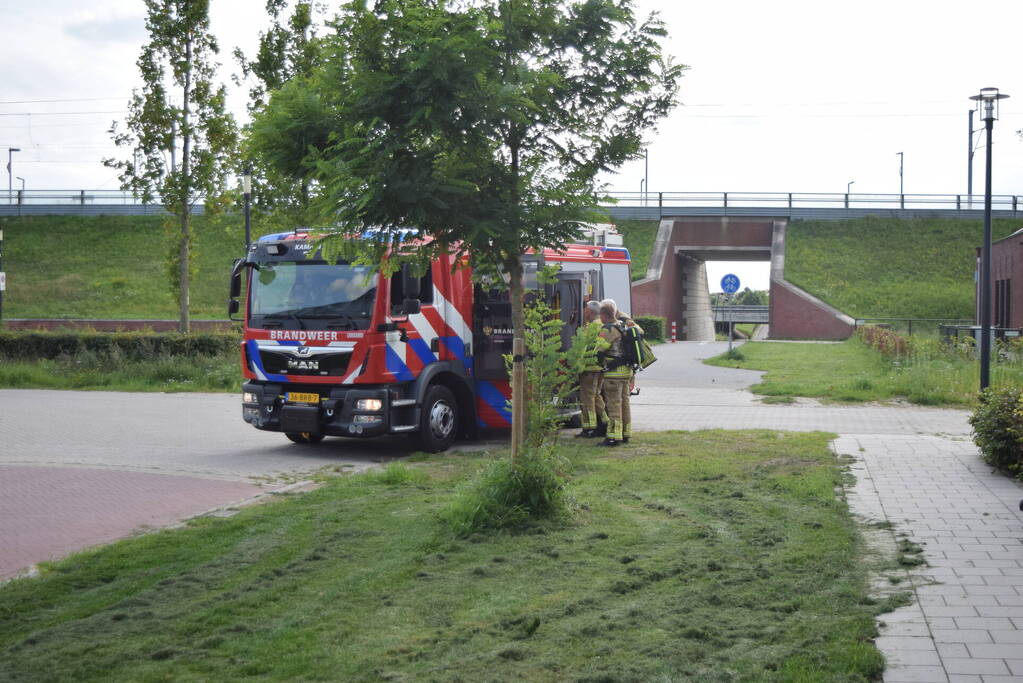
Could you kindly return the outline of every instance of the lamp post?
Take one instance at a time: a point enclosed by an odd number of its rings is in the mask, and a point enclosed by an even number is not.
[[[991,272],[992,262],[991,251],[992,157],[992,138],[993,122],[998,118],[998,101],[1009,96],[998,92],[998,88],[981,88],[978,94],[969,98],[978,103],[985,126],[986,136],[986,145],[984,217],[984,238],[979,275],[981,316],[980,325],[981,329],[980,352],[980,391],[989,387],[990,371],[991,327]]]
[[[250,214],[251,184],[252,168],[251,163],[246,163],[242,177],[244,204],[245,242],[246,253],[247,253],[251,242],[250,227]]]
[[[12,166],[12,156],[14,152],[21,152],[20,148],[8,147],[8,161],[7,168],[9,180],[9,203],[13,203],[13,185],[12,181],[13,177]]]
[[[643,205],[647,206],[647,195],[649,192],[649,164],[648,149],[644,149],[644,186]]]
[[[899,151],[896,155],[900,156],[900,165],[899,169],[900,185],[900,197],[904,195],[903,182],[903,175],[904,153]]]
[[[973,126],[976,109],[971,109],[968,113],[968,126],[969,130],[968,149],[968,161],[967,184],[968,205],[972,209],[973,168],[974,148],[973,138],[974,130]]]

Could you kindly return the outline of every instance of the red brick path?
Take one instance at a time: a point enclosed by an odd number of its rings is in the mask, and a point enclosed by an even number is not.
[[[0,465],[0,579],[12,576],[40,561],[57,559],[75,551],[122,538],[141,528],[165,526],[214,508],[242,500],[261,492],[260,487],[246,482],[204,479],[195,477],[87,468],[14,465]]]

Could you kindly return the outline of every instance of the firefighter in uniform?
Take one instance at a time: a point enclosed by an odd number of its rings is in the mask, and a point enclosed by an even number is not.
[[[619,309],[614,300],[609,298],[600,302],[601,305],[608,304],[614,307],[615,311],[615,319],[625,328],[636,327],[640,334],[644,334],[642,328],[627,314]],[[640,391],[636,387],[635,371],[630,382],[629,391],[630,395],[638,395]],[[625,440],[627,441],[630,436],[629,430],[631,427],[631,415],[626,414],[626,425]],[[628,405],[625,411],[629,411]]]
[[[589,349],[587,364],[579,377],[582,429],[576,436],[582,438],[605,436],[607,431],[607,415],[602,394],[602,367],[598,360],[598,353],[609,348],[606,340],[598,336],[595,340],[593,348]],[[601,330],[600,313],[600,303],[596,301],[587,301],[583,312],[585,325],[581,330],[591,326]]]
[[[624,326],[616,318],[617,309],[613,302],[605,300],[600,307],[600,316],[602,328],[599,336],[607,342],[608,348],[599,355],[604,360],[603,387],[605,406],[608,417],[608,429],[607,438],[599,445],[612,447],[627,442],[631,431],[631,414],[629,408],[629,391],[633,373],[632,367],[624,361],[623,338]]]

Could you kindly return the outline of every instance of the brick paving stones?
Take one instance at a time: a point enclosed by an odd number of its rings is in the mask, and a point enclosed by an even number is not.
[[[263,489],[253,483],[161,474],[68,467],[0,465],[0,580],[13,576],[35,563],[59,558],[74,551],[119,539],[139,530],[162,527],[232,501],[238,501],[262,493]]]

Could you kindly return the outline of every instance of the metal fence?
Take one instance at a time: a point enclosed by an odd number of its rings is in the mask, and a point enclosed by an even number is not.
[[[888,194],[866,193],[786,193],[754,192],[618,192],[609,194],[619,207],[663,207],[720,208],[769,208],[896,209],[981,210],[984,206],[984,194]],[[992,210],[1016,212],[1023,209],[1023,195],[992,195]]]
[[[942,332],[942,328],[961,326],[968,326],[972,324],[972,319],[955,319],[943,318],[939,319],[923,318],[856,318],[855,323],[856,328],[866,325],[874,325],[887,328],[906,335],[921,334],[937,335]]]
[[[946,194],[807,193],[744,192],[609,192],[611,201],[603,205],[617,218],[630,217],[654,218],[677,212],[713,215],[753,215],[759,213],[807,218],[819,217],[834,218],[883,213],[895,215],[919,215],[936,214],[970,216],[984,208],[984,195]],[[146,203],[137,195],[119,190],[17,190],[0,195],[0,215],[54,213],[115,213],[158,213],[162,211],[159,199]],[[1023,195],[993,195],[992,208],[996,215],[1014,217],[1023,212]],[[202,198],[197,197],[197,207],[201,212]]]

